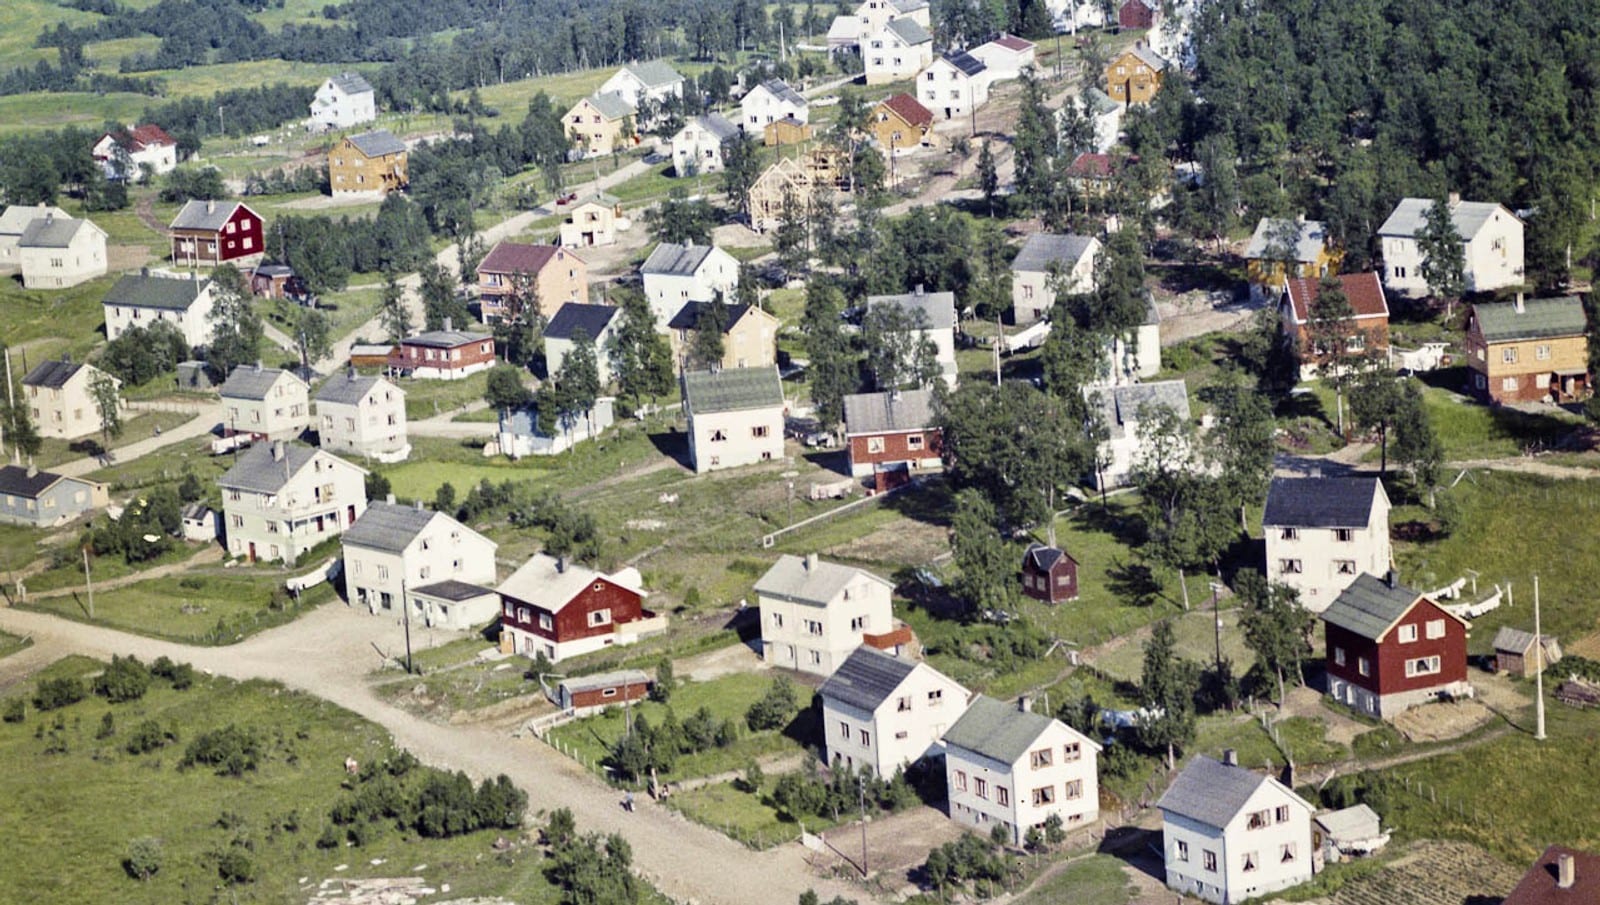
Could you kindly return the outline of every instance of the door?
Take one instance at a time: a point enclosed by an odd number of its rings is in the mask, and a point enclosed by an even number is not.
[[[354,505],[347,506],[347,525],[353,525],[356,520],[356,510]]]
[[[248,561],[253,563],[257,560],[256,546],[253,541],[248,543]]]

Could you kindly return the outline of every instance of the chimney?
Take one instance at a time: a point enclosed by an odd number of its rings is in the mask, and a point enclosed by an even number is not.
[[[1385,581],[1390,589],[1394,589],[1398,588],[1398,575],[1397,570],[1390,568],[1386,574]]]
[[[254,363],[254,368],[255,372],[260,373],[263,369],[263,362],[259,359]]]
[[[1557,861],[1557,887],[1561,889],[1572,889],[1575,883],[1575,859],[1571,853],[1564,852],[1559,855]]]
[[[1222,751],[1222,763],[1228,766],[1238,767],[1238,758],[1236,749],[1229,748]]]
[[[206,205],[207,213],[210,214],[215,214],[216,203],[214,199],[212,199],[207,201]]]
[[[347,366],[347,380],[354,382],[357,378],[357,373],[352,363]]]
[[[1310,465],[1309,476],[1312,478],[1321,478],[1323,475],[1320,463]]]
[[[925,289],[924,285],[919,283],[915,287],[914,291],[914,295],[919,297],[925,295]]]
[[[1461,196],[1459,192],[1449,192],[1447,196],[1447,203],[1450,208],[1456,208],[1461,202]]]
[[[818,564],[818,558],[817,553],[813,552],[807,554],[804,561],[804,567],[808,573],[814,571]]]
[[[37,468],[30,456],[26,470],[26,478],[36,478],[39,473]]]
[[[453,319],[449,317],[444,317],[442,325],[444,331],[448,332],[453,330]]]
[[[1514,301],[1514,311],[1519,314],[1525,313],[1524,294],[1522,291],[1518,291],[1515,296]]]
[[[283,441],[274,441],[271,447],[271,454],[274,461],[283,461],[285,456],[285,447]]]
[[[564,553],[556,558],[556,569],[558,573],[564,573],[567,565],[567,561]]]
[[[1033,696],[1030,694],[1023,694],[1018,697],[1016,704],[1019,712],[1026,713],[1031,713],[1033,702]]]
[[[44,219],[47,226],[53,223],[54,215],[54,211],[46,211]]]
[[[148,266],[142,266],[140,269],[140,275],[143,277],[150,277],[150,271]]]
[[[396,505],[396,496],[392,493],[387,493],[385,502],[390,505]]]

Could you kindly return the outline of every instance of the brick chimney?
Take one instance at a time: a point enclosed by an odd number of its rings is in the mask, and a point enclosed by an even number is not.
[[[1557,887],[1561,889],[1572,889],[1575,883],[1575,859],[1571,853],[1561,853],[1557,860]]]

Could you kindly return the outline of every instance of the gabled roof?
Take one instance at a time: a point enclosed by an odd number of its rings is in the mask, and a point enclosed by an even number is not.
[[[1378,230],[1379,235],[1397,237],[1415,237],[1426,225],[1428,214],[1436,200],[1424,198],[1403,198]],[[1457,201],[1453,203],[1446,200],[1457,232],[1463,240],[1470,240],[1498,213],[1513,220],[1517,219],[1513,213],[1498,203],[1490,202]]]
[[[384,502],[372,502],[361,516],[340,537],[345,546],[356,546],[397,554],[405,551],[436,517],[455,521],[442,513],[416,507]]]
[[[846,395],[843,399],[844,419],[848,436],[904,431],[922,430],[935,426],[936,421],[933,409],[933,391],[925,389],[899,391],[894,393],[882,392]]]
[[[1346,588],[1320,616],[1323,621],[1339,627],[1372,641],[1381,641],[1394,625],[1401,619],[1420,601],[1427,599],[1419,592],[1397,582],[1393,583],[1364,572],[1351,585]],[[1465,621],[1441,608],[1440,611],[1466,625]]]
[[[658,88],[684,81],[684,77],[664,60],[653,60],[640,63],[627,64],[623,68],[648,88]]]
[[[365,376],[351,372],[334,375],[324,382],[314,397],[316,402],[334,404],[357,405],[379,384],[389,385],[383,378],[376,376]],[[390,385],[392,389],[403,394],[403,389]]]
[[[1098,243],[1094,238],[1070,234],[1037,233],[1028,237],[1011,266],[1012,272],[1025,273],[1047,273],[1056,264],[1069,271],[1093,250]]]
[[[1241,767],[1227,765],[1205,756],[1198,756],[1187,766],[1157,802],[1157,807],[1166,813],[1178,815],[1219,830],[1226,828],[1262,786],[1268,784],[1276,785],[1286,796],[1311,811],[1311,806],[1292,791],[1275,780]]]
[[[1024,563],[1031,562],[1034,567],[1043,572],[1047,572],[1062,559],[1076,563],[1075,559],[1059,548],[1031,542],[1024,554]]]
[[[1148,45],[1141,42],[1123,52],[1120,56],[1131,54],[1139,59],[1156,72],[1164,71],[1170,64],[1167,60],[1158,54]]]
[[[1337,841],[1355,841],[1372,838],[1381,834],[1381,822],[1378,814],[1365,803],[1350,807],[1318,814],[1314,818],[1330,838]]]
[[[332,86],[344,94],[349,95],[371,92],[374,90],[372,86],[361,74],[354,72],[343,72],[328,79]]]
[[[893,295],[869,296],[867,300],[868,309],[883,306],[897,306],[908,312],[919,309],[925,313],[931,329],[950,329],[955,326],[956,318],[953,292],[925,292],[919,289],[910,293]]]
[[[612,688],[619,686],[629,686],[649,684],[653,681],[649,675],[638,669],[627,669],[564,679],[559,685],[569,692],[574,693]]]
[[[720,142],[725,142],[739,135],[739,128],[720,114],[713,111],[696,117],[691,122],[701,130],[715,138]]]
[[[594,191],[580,197],[576,200],[568,204],[569,211],[575,208],[591,204],[598,204],[610,208],[620,203],[620,198],[601,191]]]
[[[1541,855],[1506,898],[1502,900],[1501,905],[1588,905],[1600,901],[1600,856],[1559,845],[1551,844]],[[1573,883],[1568,889],[1559,886],[1559,865],[1563,855],[1573,860]]]
[[[947,50],[940,59],[968,77],[975,77],[984,72],[987,68],[983,62],[965,51],[961,50]]]
[[[772,79],[759,84],[755,90],[764,90],[770,94],[779,101],[802,107],[808,106],[806,99],[786,82],[780,79]]]
[[[1315,262],[1325,247],[1327,233],[1324,224],[1318,221],[1287,221],[1275,218],[1261,218],[1245,252],[1245,259],[1263,259],[1267,256],[1273,235],[1287,223],[1295,227],[1298,235],[1295,248],[1296,260],[1302,262]]]
[[[50,216],[62,219],[70,219],[70,215],[62,209],[54,206],[13,204],[5,208],[0,214],[0,235],[9,235],[20,236],[35,219]]]
[[[898,93],[879,102],[909,124],[915,126],[929,126],[933,121],[933,114],[910,94],[904,93]]]
[[[902,17],[891,20],[884,29],[909,46],[932,42],[932,36],[923,25],[908,17]]]
[[[667,327],[672,330],[693,330],[697,328],[701,315],[709,306],[724,303],[712,302],[689,301],[677,311],[668,322]],[[722,332],[726,335],[751,308],[746,303],[735,305],[724,305],[725,315]]]
[[[1129,435],[1136,425],[1140,408],[1146,406],[1171,408],[1184,422],[1191,418],[1186,386],[1183,380],[1171,380],[1112,387],[1084,387],[1082,391],[1091,402],[1098,394],[1101,416],[1111,439],[1122,439]]]
[[[227,223],[237,209],[243,207],[258,219],[258,215],[240,202],[195,199],[186,202],[172,222],[169,228],[207,231],[218,231]]]
[[[1089,88],[1083,95],[1085,104],[1091,112],[1097,115],[1116,112],[1122,110],[1121,106],[1114,101],[1102,90],[1098,88]]]
[[[869,571],[812,558],[806,558],[785,554],[755,583],[754,590],[759,595],[807,605],[824,606],[836,599],[847,586],[861,578],[874,581],[892,590],[893,586],[891,582]]]
[[[318,449],[297,443],[265,443],[253,445],[238,455],[237,461],[217,482],[221,487],[259,493],[277,493],[319,454],[365,474],[365,469]],[[274,450],[282,448],[282,460],[274,459]]]
[[[929,7],[927,0],[890,0],[890,4],[900,16],[906,15]]]
[[[961,748],[1011,766],[1037,744],[1041,736],[1058,722],[1050,717],[1027,711],[980,694],[972,700],[965,712],[946,732],[943,738],[947,745]],[[1098,751],[1101,746],[1085,738],[1081,741]]]
[[[1336,277],[1341,289],[1349,301],[1356,318],[1388,318],[1389,312],[1385,294],[1378,276],[1374,271],[1352,274],[1344,274]],[[1310,309],[1320,294],[1321,282],[1318,278],[1295,277],[1288,280],[1287,292],[1296,323],[1303,324],[1310,322]]]
[[[781,382],[776,368],[771,366],[724,369],[716,371],[690,371],[682,376],[683,396],[690,413],[697,415],[778,407],[783,407],[784,400]]]
[[[28,468],[15,465],[0,466],[0,493],[30,499],[36,499],[51,487],[64,478],[61,474],[35,469],[31,475]]]
[[[478,265],[477,273],[509,274],[522,273],[537,275],[562,249],[555,245],[516,243],[502,240],[496,244]]]
[[[18,241],[18,248],[67,248],[82,229],[97,230],[97,226],[86,220],[47,216],[35,219],[25,228]]]
[[[660,243],[652,252],[641,267],[641,274],[647,274],[682,276],[693,276],[712,254],[716,246],[704,245],[680,245],[672,243]]]
[[[1474,305],[1472,317],[1486,341],[1492,343],[1555,337],[1583,335],[1588,327],[1581,300],[1575,296],[1564,297],[1526,300],[1522,303],[1523,310],[1519,312],[1515,302],[1482,303]]]
[[[556,614],[596,580],[604,580],[644,597],[644,594],[637,570],[625,569],[614,575],[607,575],[574,562],[563,563],[556,558],[543,553],[534,555],[498,586],[497,590],[503,595],[539,606]]]
[[[1492,649],[1496,651],[1507,651],[1525,655],[1533,648],[1535,636],[1533,633],[1503,625],[1498,631],[1493,641]],[[1543,644],[1548,652],[1556,639],[1548,633],[1543,636]]]
[[[125,129],[121,129],[105,133],[101,137],[101,141],[108,137],[119,146],[124,148],[131,153],[136,153],[150,147],[176,146],[176,140],[157,124],[144,124]]]
[[[109,305],[176,310],[187,310],[210,284],[210,279],[201,280],[140,274],[128,274],[121,277],[104,298],[104,303]]]
[[[1381,481],[1375,477],[1342,477],[1276,477],[1271,480],[1263,514],[1263,526],[1317,528],[1365,528],[1369,526],[1375,501],[1383,491]]]
[[[1112,156],[1108,154],[1092,152],[1083,152],[1076,156],[1066,169],[1066,175],[1079,178],[1106,179],[1113,177],[1126,159]]]
[[[838,701],[872,713],[887,700],[916,667],[916,663],[898,658],[869,647],[857,647],[819,688],[817,693],[824,699]]]
[[[1010,34],[1003,34],[999,37],[987,43],[1016,52],[1023,52],[1036,47],[1034,43]]]
[[[370,158],[405,152],[408,148],[404,143],[385,128],[357,135],[349,136],[349,141],[364,155]]]
[[[604,92],[591,95],[586,100],[603,116],[609,120],[617,120],[633,115],[636,111],[633,105],[623,96],[616,92]]]
[[[61,389],[86,365],[65,360],[47,360],[37,365],[24,376],[22,382],[26,386],[35,386],[52,389]]]
[[[590,340],[598,341],[602,333],[620,310],[614,306],[568,302],[562,305],[546,326],[543,336],[547,338],[571,340],[578,329],[582,329]]]
[[[481,342],[492,339],[492,334],[453,330],[438,330],[425,332],[402,340],[402,346],[416,346],[447,349]]]
[[[496,594],[494,589],[454,579],[450,579],[411,589],[411,593],[436,599],[455,601],[463,601],[482,596]]]
[[[257,401],[264,400],[272,388],[282,376],[287,375],[292,379],[303,383],[299,378],[290,372],[275,368],[265,368],[257,364],[236,366],[221,387],[219,392],[222,398],[233,398]]]

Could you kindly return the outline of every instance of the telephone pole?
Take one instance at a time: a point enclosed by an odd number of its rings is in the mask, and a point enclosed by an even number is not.
[[[410,603],[406,591],[406,581],[402,578],[400,585],[403,620],[406,651],[406,671],[408,675],[414,673],[409,620]]]
[[[1536,573],[1533,578],[1534,584],[1534,603],[1535,635],[1534,642],[1536,661],[1536,740],[1546,739],[1542,674],[1544,666],[1543,645],[1541,629],[1540,610],[1539,580]]]
[[[85,574],[86,592],[89,616],[92,621],[95,617],[92,584],[90,569],[89,552],[88,545],[84,545],[81,549]]]

